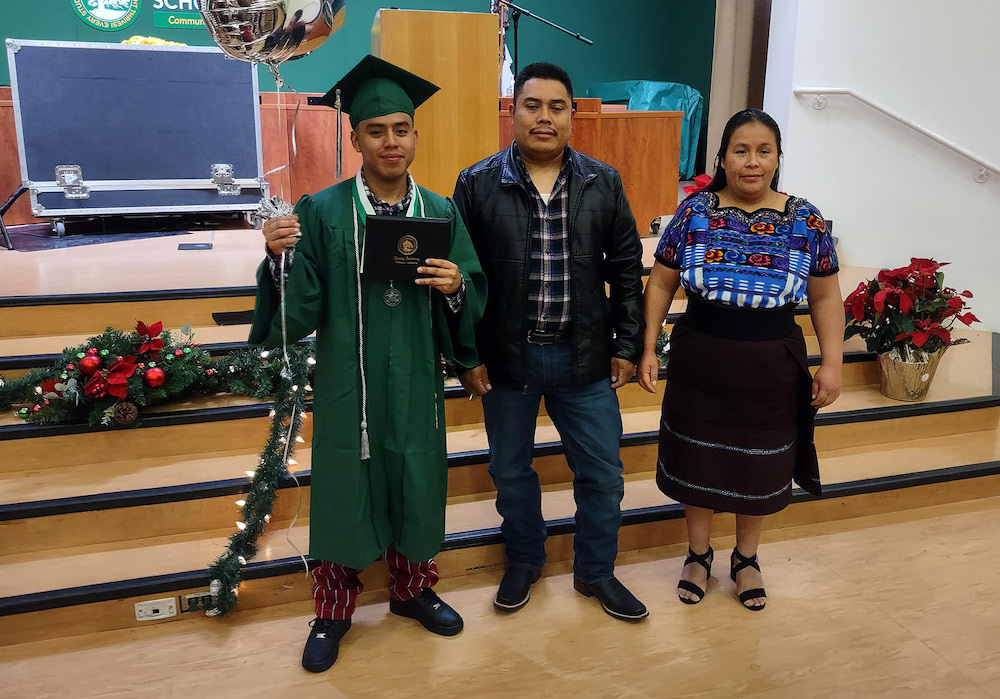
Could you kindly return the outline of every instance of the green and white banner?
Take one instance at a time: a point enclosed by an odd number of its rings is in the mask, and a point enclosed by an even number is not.
[[[79,17],[90,26],[103,31],[119,31],[131,24],[136,18],[141,8],[141,0],[71,0],[74,9]]]
[[[204,28],[204,22],[199,12],[200,8],[198,0],[153,0],[154,20],[154,26],[160,28],[199,29]]]

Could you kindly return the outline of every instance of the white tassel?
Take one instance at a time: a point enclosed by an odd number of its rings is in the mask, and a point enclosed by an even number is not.
[[[364,420],[361,424],[361,433],[360,456],[361,460],[371,459],[370,444],[367,426],[367,422]]]
[[[361,387],[361,407],[362,415],[361,428],[360,459],[363,461],[371,458],[369,437],[367,427],[367,384],[364,363],[365,354],[364,349],[364,326],[362,296],[360,248],[359,229],[359,219],[356,206],[353,210],[355,259],[356,265],[356,281],[358,308],[358,358]],[[355,180],[359,180],[361,176],[359,172]]]

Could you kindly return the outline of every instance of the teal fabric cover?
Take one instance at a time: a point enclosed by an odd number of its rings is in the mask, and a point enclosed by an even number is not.
[[[687,85],[678,83],[638,80],[592,83],[588,89],[588,97],[599,98],[606,103],[627,102],[629,110],[656,111],[683,111],[679,174],[682,179],[691,179],[695,173],[695,161],[700,132],[704,103],[704,99],[699,91]]]

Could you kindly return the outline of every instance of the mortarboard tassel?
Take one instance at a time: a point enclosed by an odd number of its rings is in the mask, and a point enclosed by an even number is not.
[[[342,111],[341,90],[337,88],[335,97],[336,119],[336,157],[335,176],[338,181],[342,176]]]

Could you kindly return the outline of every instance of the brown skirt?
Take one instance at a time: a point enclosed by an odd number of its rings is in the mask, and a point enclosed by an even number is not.
[[[813,438],[815,409],[810,406],[811,380],[802,330],[793,322],[781,331],[788,333],[774,339],[733,339],[705,331],[705,322],[693,322],[688,313],[679,320],[672,333],[660,427],[657,483],[662,492],[680,503],[739,514],[764,515],[781,511],[791,500],[793,479],[813,494],[821,493]],[[740,311],[744,316],[748,313],[770,313],[774,311]]]

